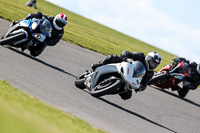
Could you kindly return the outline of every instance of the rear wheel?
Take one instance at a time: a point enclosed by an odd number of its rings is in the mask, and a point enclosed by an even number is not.
[[[24,33],[20,33],[16,35],[15,35],[5,38],[4,37],[1,41],[0,39],[0,45],[10,44],[11,43],[16,41],[21,40],[25,38],[26,38],[26,34]]]
[[[91,95],[95,97],[99,97],[107,94],[111,94],[118,90],[121,87],[122,83],[121,79],[115,77],[111,77],[107,79],[106,79],[101,82],[90,91]]]
[[[85,84],[84,83],[86,76],[91,73],[91,71],[87,71],[85,72],[76,78],[75,82],[75,86],[78,88],[82,89],[86,88]]]
[[[163,80],[168,78],[169,76],[166,71],[163,71],[163,72],[155,74],[149,82],[148,85],[152,85],[153,84],[158,83],[158,81]]]

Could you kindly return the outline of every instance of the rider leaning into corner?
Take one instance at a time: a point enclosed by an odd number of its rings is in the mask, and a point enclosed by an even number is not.
[[[175,57],[174,60],[173,64],[176,65],[176,64],[181,62],[182,61],[186,62],[190,65],[191,71],[191,77],[186,79],[183,83],[183,87],[181,88],[185,91],[182,91],[181,93],[178,91],[179,95],[183,97],[185,97],[188,93],[190,90],[194,90],[197,89],[200,84],[200,64],[198,64],[195,62],[191,62],[188,60],[184,58],[180,57]],[[180,86],[177,86],[177,90],[179,90],[181,89]]]
[[[62,13],[58,14],[54,17],[52,16],[44,15],[40,12],[36,12],[34,13],[26,15],[28,16],[24,19],[30,19],[35,18],[42,19],[42,17],[45,17],[52,25],[52,30],[51,37],[46,38],[46,40],[45,41],[34,46],[29,47],[30,54],[35,57],[40,55],[44,50],[47,46],[54,46],[59,42],[62,37],[64,33],[64,26],[67,24],[68,20],[67,16],[66,15]],[[11,24],[14,25],[19,21],[16,21]]]
[[[93,72],[96,68],[101,66],[104,65],[112,63],[119,63],[126,60],[128,58],[133,59],[135,61],[139,61],[143,63],[146,68],[146,73],[143,78],[141,82],[140,87],[138,90],[134,90],[137,92],[138,91],[144,91],[146,88],[150,79],[152,78],[154,74],[153,70],[159,65],[161,61],[161,57],[158,53],[154,51],[149,53],[145,56],[144,53],[140,52],[132,52],[132,53],[128,51],[123,51],[121,55],[120,56],[114,55],[109,55],[104,59],[98,63],[94,64],[91,66],[93,70]],[[125,100],[130,99],[132,96],[132,90],[127,90],[129,91],[119,94],[122,99]]]

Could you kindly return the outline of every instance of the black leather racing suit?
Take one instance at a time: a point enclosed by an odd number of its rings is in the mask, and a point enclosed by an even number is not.
[[[52,30],[51,37],[47,37],[43,43],[40,43],[35,46],[33,46],[29,48],[30,52],[31,55],[34,56],[38,56],[43,52],[47,45],[48,46],[54,46],[59,42],[62,37],[64,33],[64,29],[59,30],[55,29],[54,25],[53,27],[53,23],[54,17],[52,16],[44,15],[40,12],[36,12],[32,14],[31,15],[28,19],[33,18],[37,18],[41,19],[44,16],[52,25]]]
[[[174,62],[172,63],[176,64],[182,61],[186,62],[190,65],[191,71],[191,77],[186,79],[187,80],[183,81],[183,86],[181,89],[180,86],[177,86],[177,88],[178,92],[181,97],[185,97],[188,93],[190,90],[194,90],[197,89],[200,84],[200,75],[197,71],[197,63],[195,62],[191,62],[190,64],[190,61],[184,58],[180,57],[175,57],[174,60]],[[184,83],[187,82],[187,84]],[[180,90],[182,91],[179,91]]]
[[[127,58],[130,58],[134,60],[135,61],[139,61],[143,63],[146,68],[145,62],[145,57],[144,53],[140,52],[132,52],[132,53],[128,51],[123,51],[121,55],[120,56],[114,55],[109,55],[103,60],[96,64],[94,64],[96,68],[97,67],[108,64],[113,63],[119,63],[123,61]],[[139,90],[142,91],[144,91],[146,88],[150,79],[153,77],[154,73],[153,71],[149,71],[146,69],[146,73],[143,78],[141,82],[141,86]],[[132,96],[132,90],[127,90],[129,91],[119,94],[122,99],[125,100],[130,99]]]

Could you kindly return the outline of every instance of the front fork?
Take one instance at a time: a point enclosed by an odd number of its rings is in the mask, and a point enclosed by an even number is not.
[[[86,70],[86,75],[85,73],[86,77],[84,83],[87,88],[87,89],[91,90],[91,82],[93,74],[95,73],[89,70]]]
[[[27,41],[28,37],[28,32],[23,29],[19,29],[19,30],[14,31],[9,34],[9,35],[13,35],[11,36],[21,33],[25,33],[26,37],[26,38],[23,39],[12,44],[15,46],[26,41]]]

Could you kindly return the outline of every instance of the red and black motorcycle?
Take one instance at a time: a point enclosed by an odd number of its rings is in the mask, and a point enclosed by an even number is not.
[[[153,85],[160,88],[164,89],[168,89],[171,88],[174,92],[176,89],[180,97],[186,97],[185,92],[187,88],[179,87],[182,86],[184,85],[182,84],[187,84],[187,82],[184,82],[185,80],[191,76],[191,69],[188,63],[187,63],[183,61],[178,63],[176,62],[174,62],[162,68],[159,72],[155,74],[151,80],[149,81],[148,85]]]

